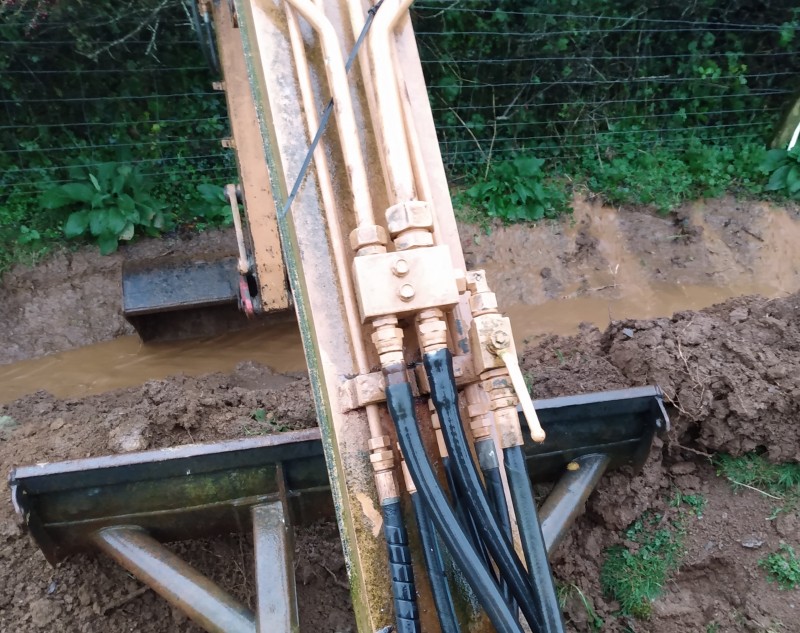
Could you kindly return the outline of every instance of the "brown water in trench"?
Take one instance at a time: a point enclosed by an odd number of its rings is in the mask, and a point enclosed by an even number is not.
[[[781,210],[772,210],[755,218],[751,228],[764,242],[755,244],[746,258],[728,243],[731,239],[698,212],[692,212],[692,222],[703,227],[702,250],[704,260],[689,268],[670,270],[670,281],[656,281],[641,257],[651,251],[634,250],[630,234],[625,235],[617,210],[576,201],[574,222],[562,226],[561,239],[574,244],[576,232],[583,229],[596,238],[597,261],[592,264],[564,266],[560,273],[566,282],[558,298],[549,298],[543,293],[541,280],[533,272],[558,259],[556,239],[550,239],[545,228],[518,227],[496,237],[491,249],[512,253],[508,261],[503,258],[485,266],[491,282],[494,278],[502,309],[511,317],[518,347],[547,334],[569,335],[575,332],[579,324],[586,321],[603,329],[612,319],[668,317],[676,311],[700,309],[739,295],[758,294],[768,297],[781,296],[800,289],[800,273],[795,244],[800,243],[800,223]],[[203,339],[143,345],[135,335],[34,359],[0,366],[0,404],[38,390],[46,390],[61,398],[83,396],[136,385],[180,373],[191,375],[231,371],[240,361],[257,361],[279,372],[303,371],[305,363],[297,324],[284,322]],[[537,241],[542,245],[537,255],[528,243]]]

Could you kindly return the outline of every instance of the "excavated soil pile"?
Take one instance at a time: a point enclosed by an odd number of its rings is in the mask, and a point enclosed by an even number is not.
[[[604,334],[588,326],[571,338],[552,337],[524,352],[523,367],[532,377],[537,398],[658,383],[671,403],[672,431],[655,445],[644,471],[636,476],[624,471],[607,474],[590,500],[586,512],[555,555],[554,571],[565,587],[578,587],[605,623],[602,630],[669,633],[689,631],[800,631],[797,592],[780,592],[766,581],[757,561],[781,542],[800,543],[800,521],[793,510],[768,521],[776,502],[749,490],[735,495],[728,482],[718,478],[702,453],[720,451],[737,454],[758,448],[775,460],[797,460],[800,454],[796,424],[800,402],[800,294],[780,299],[740,298],[698,313],[680,313],[669,319],[615,322]],[[178,377],[82,399],[59,400],[41,391],[0,408],[0,467],[142,449],[307,427],[315,422],[308,380],[303,376],[276,375],[260,365],[245,362],[229,375],[216,374],[199,378]],[[24,535],[19,534],[9,503],[0,505],[0,559],[5,572],[0,579],[0,631],[60,630],[98,633],[102,631],[185,632],[200,630],[106,559],[98,556],[76,556],[52,570]],[[656,603],[650,621],[627,621],[614,615],[619,605],[602,593],[599,578],[606,548],[625,542],[621,531],[647,509],[671,515],[666,499],[676,489],[706,497],[704,513],[687,526],[685,561]],[[303,631],[353,631],[337,531],[331,523],[298,529],[296,566]],[[182,555],[246,602],[254,599],[249,537],[230,537],[174,546]],[[587,612],[578,592],[572,591],[565,607],[571,631],[590,631]],[[262,408],[268,415],[252,415]]]

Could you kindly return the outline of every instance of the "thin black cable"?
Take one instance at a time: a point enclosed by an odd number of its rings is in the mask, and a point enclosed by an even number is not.
[[[416,491],[410,494],[414,510],[427,573],[436,610],[442,633],[460,633],[460,629],[455,611],[452,595],[449,587],[439,546],[433,526],[423,501]]]
[[[286,216],[298,193],[312,159],[314,151],[319,143],[328,123],[333,110],[334,101],[331,97],[322,115],[318,129],[312,141],[294,184],[285,204],[279,211],[279,219],[283,220]],[[349,73],[376,14],[384,0],[380,0],[369,9],[365,23],[345,64],[346,73]]]
[[[446,445],[452,460],[456,477],[465,494],[465,500],[478,525],[482,538],[499,570],[501,577],[507,582],[526,620],[534,631],[540,631],[540,617],[533,605],[533,589],[524,567],[508,538],[504,535],[492,512],[472,458],[458,408],[458,402],[451,353],[447,348],[424,354],[424,363],[431,390],[431,398],[438,414]]]
[[[421,438],[415,413],[413,396],[408,382],[391,383],[386,386],[387,406],[397,431],[398,440],[411,476],[442,541],[499,633],[522,633],[522,629],[503,598],[497,586],[458,522],[441,488],[428,458]]]

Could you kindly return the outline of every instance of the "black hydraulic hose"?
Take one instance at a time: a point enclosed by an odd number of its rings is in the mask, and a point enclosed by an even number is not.
[[[383,530],[388,550],[391,579],[395,610],[397,633],[421,633],[411,557],[408,540],[399,499],[395,498],[382,502]]]
[[[472,517],[466,509],[462,500],[462,494],[459,489],[453,473],[453,469],[449,456],[442,457],[442,462],[449,490],[450,490],[455,514],[461,525],[466,531],[471,543],[476,549],[490,573],[494,576],[494,571],[490,563],[488,552],[479,536],[475,523]]]
[[[398,439],[408,468],[417,490],[440,537],[492,622],[498,633],[521,633],[522,629],[509,608],[495,583],[458,522],[440,486],[426,454],[417,424],[412,393],[408,382],[391,383],[387,378],[386,396],[388,408],[397,431]]]
[[[483,474],[487,498],[500,527],[511,543],[513,538],[510,518],[502,480],[494,440],[489,437],[475,442],[475,451]],[[503,581],[501,586],[507,601],[513,610],[517,609],[508,583]]]
[[[498,568],[500,575],[508,584],[527,622],[534,631],[540,631],[540,617],[532,603],[534,592],[529,578],[511,543],[500,528],[489,506],[487,498],[470,453],[468,441],[460,419],[451,352],[446,349],[424,354],[424,363],[431,390],[431,397],[438,414],[446,445],[453,464],[457,481],[464,493],[465,502],[476,521],[482,538]]]
[[[520,445],[504,449],[504,460],[507,477],[520,535],[521,544],[526,560],[528,570],[534,590],[534,599],[537,610],[542,617],[541,633],[564,633],[564,625],[545,545],[538,517],[530,479],[527,470],[524,454]]]
[[[444,565],[435,532],[424,503],[418,493],[414,492],[410,495],[415,513],[426,568],[434,602],[442,633],[460,633],[459,626],[451,593],[445,573]]]

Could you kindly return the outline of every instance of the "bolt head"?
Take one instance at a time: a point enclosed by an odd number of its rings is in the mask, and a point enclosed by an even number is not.
[[[392,271],[395,276],[400,277],[407,275],[410,270],[410,267],[406,259],[401,258],[396,259],[392,266]]]
[[[399,297],[404,301],[411,301],[415,295],[415,291],[412,285],[408,284],[403,284],[398,292]]]
[[[494,331],[491,336],[491,341],[493,345],[496,349],[504,349],[510,346],[511,340],[509,333],[504,330],[499,329]]]

